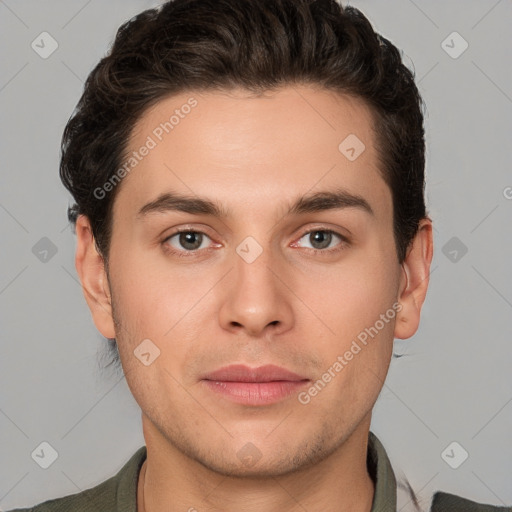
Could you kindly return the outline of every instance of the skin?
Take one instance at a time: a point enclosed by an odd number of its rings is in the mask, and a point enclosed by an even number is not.
[[[95,324],[104,337],[116,338],[127,382],[141,409],[147,452],[144,481],[139,479],[138,510],[143,510],[142,487],[146,512],[190,510],[266,512],[335,510],[370,511],[375,488],[365,466],[371,412],[388,372],[394,338],[407,339],[416,332],[428,285],[432,251],[432,222],[424,218],[402,266],[398,263],[393,234],[391,192],[379,173],[371,111],[359,100],[309,86],[287,86],[259,97],[240,90],[180,94],[160,101],[140,118],[130,139],[129,150],[138,150],[156,127],[193,96],[199,103],[123,180],[115,200],[108,272],[96,249],[87,217],[78,218],[76,265]],[[300,403],[296,393],[277,403],[260,407],[236,404],[208,390],[200,380],[204,373],[238,362],[253,367],[268,364],[280,365],[315,382],[350,346],[359,333],[374,324],[397,301],[402,310],[306,405]],[[137,216],[139,209],[167,191],[209,198],[222,204],[232,214],[225,218],[169,211]],[[296,215],[286,215],[290,203],[299,196],[341,187],[366,199],[375,215],[353,207]],[[199,249],[181,258],[165,249],[188,252],[173,233],[180,226],[206,233]],[[355,161],[349,161],[337,148],[348,134],[356,134],[367,148]],[[149,339],[160,349],[160,356],[146,367],[132,353],[144,339]],[[263,253],[249,264],[235,250],[248,235],[258,241]],[[333,230],[349,239],[348,243],[333,235],[329,247],[313,252],[319,245],[307,230]],[[244,465],[236,453],[250,441],[262,456],[253,466]]]

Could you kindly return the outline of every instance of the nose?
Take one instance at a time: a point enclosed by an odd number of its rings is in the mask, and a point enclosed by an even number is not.
[[[284,264],[279,264],[277,256],[273,257],[268,247],[253,261],[244,258],[235,252],[233,256],[234,269],[227,275],[223,285],[222,302],[219,312],[219,320],[222,327],[231,332],[245,332],[248,336],[257,337],[264,336],[267,332],[271,332],[275,335],[286,331],[292,327],[294,318],[291,300],[293,295],[286,284],[287,280]]]

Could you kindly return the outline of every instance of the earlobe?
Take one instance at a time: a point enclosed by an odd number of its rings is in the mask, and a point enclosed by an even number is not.
[[[76,222],[77,246],[75,258],[75,264],[82,286],[84,296],[91,311],[94,323],[102,335],[107,338],[116,338],[112,313],[111,293],[108,281],[103,258],[97,250],[89,220],[86,216],[80,215]]]
[[[419,326],[421,309],[426,297],[429,281],[430,267],[433,254],[432,222],[429,218],[421,219],[417,233],[411,244],[406,257],[402,265],[402,277],[400,283],[398,300],[402,307],[396,318],[394,338],[406,339],[414,335]]]

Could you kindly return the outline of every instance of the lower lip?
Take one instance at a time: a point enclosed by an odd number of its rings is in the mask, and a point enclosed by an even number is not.
[[[309,382],[308,380],[296,381],[278,381],[254,383],[255,382],[242,382],[220,381],[203,380],[202,382],[211,390],[222,395],[236,403],[247,405],[265,405],[277,402],[297,392]]]

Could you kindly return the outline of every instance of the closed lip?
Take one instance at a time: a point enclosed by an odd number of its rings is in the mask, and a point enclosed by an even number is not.
[[[241,364],[235,364],[220,368],[203,376],[201,380],[206,380],[222,382],[252,382],[256,383],[280,381],[306,381],[310,379],[299,375],[284,368],[270,364],[254,368]]]

